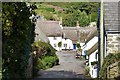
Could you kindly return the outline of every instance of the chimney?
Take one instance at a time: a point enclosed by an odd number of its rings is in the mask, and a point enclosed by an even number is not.
[[[62,29],[63,29],[62,24],[62,17],[60,17],[59,24]]]
[[[60,25],[62,25],[62,17],[60,17],[59,24]]]
[[[79,27],[79,21],[76,22],[76,27]]]

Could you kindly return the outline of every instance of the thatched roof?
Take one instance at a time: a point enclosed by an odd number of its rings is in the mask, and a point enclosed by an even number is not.
[[[51,21],[39,20],[37,23],[37,25],[41,30],[44,34],[45,32],[45,35],[49,37],[52,36],[52,37],[55,36],[62,36],[62,34],[65,34],[65,38],[68,38],[72,40],[74,42],[72,43],[76,43],[79,39],[80,41],[80,42],[84,43],[86,40],[88,36],[91,32],[92,31],[97,28],[95,27],[67,27],[69,26],[65,27],[64,25],[63,29],[61,28],[58,21]]]
[[[40,27],[40,28],[46,35],[47,36],[61,36],[62,35],[62,31],[60,30],[62,30],[58,22],[59,21],[49,21],[41,20],[36,23],[38,23],[38,27]]]
[[[77,31],[75,30],[63,30],[62,32],[64,36],[64,38],[67,38],[72,40],[74,44],[75,43],[78,41]]]
[[[98,49],[98,41],[94,46],[87,51],[87,55],[90,55],[91,54]]]
[[[36,24],[35,28],[35,32],[36,36],[35,37],[35,41],[39,41],[40,40],[44,42],[49,42],[48,38],[47,37],[41,30],[39,27],[38,28]]]
[[[90,41],[93,37],[98,36],[98,33],[97,28],[92,28],[92,29],[88,36],[87,37],[85,43],[86,41],[86,43]]]
[[[63,32],[67,34],[66,36],[70,38],[71,40],[78,41],[80,38],[80,42],[83,42],[84,43],[87,38],[89,33],[94,29],[97,29],[94,27],[90,28],[92,27],[63,27]]]

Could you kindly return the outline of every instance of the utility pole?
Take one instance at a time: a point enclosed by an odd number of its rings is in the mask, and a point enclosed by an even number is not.
[[[102,67],[104,55],[104,34],[103,21],[103,0],[101,0],[101,4],[100,15],[100,67]]]
[[[99,78],[99,73],[103,63],[104,55],[104,30],[103,26],[104,28],[103,23],[104,25],[103,20],[103,0],[100,0],[100,3],[97,4],[99,5],[98,12],[98,20],[97,24],[98,34],[98,76]]]

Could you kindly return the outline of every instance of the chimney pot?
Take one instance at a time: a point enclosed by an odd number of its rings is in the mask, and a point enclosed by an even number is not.
[[[79,21],[76,22],[76,27],[79,27]]]

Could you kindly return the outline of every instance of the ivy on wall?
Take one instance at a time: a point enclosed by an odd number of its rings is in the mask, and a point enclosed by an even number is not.
[[[114,54],[111,53],[107,56],[106,57],[103,62],[103,64],[101,68],[99,73],[99,77],[102,79],[107,79],[107,68],[109,65],[114,63],[120,61],[120,53]]]

